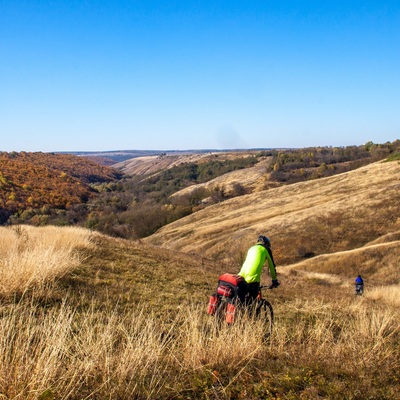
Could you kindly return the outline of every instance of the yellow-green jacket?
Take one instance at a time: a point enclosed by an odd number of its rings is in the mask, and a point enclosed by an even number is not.
[[[276,280],[277,278],[275,266],[272,255],[272,253],[270,254],[267,248],[260,244],[256,244],[249,249],[245,260],[240,270],[239,275],[243,277],[247,283],[260,282],[260,280],[262,269],[266,261],[268,262],[272,280]]]

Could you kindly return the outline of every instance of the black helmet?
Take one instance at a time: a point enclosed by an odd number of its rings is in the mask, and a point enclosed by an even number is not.
[[[269,238],[265,236],[261,235],[258,238],[257,244],[258,243],[260,243],[267,247],[271,247],[271,242]]]

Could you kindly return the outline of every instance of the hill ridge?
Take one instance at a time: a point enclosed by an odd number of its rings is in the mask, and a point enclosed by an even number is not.
[[[197,252],[212,257],[228,260],[230,251],[243,252],[260,232],[271,236],[280,264],[290,264],[301,259],[301,253],[321,254],[359,247],[386,234],[398,231],[400,223],[400,194],[396,187],[400,174],[400,165],[397,161],[373,163],[355,170],[317,180],[301,182],[237,197],[209,207],[165,226],[144,241],[151,241],[163,247],[173,248],[180,251]],[[289,242],[287,237],[291,232],[294,237]]]

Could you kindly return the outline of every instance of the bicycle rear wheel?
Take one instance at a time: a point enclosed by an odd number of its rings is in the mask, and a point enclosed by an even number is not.
[[[256,307],[256,318],[260,320],[260,322],[264,324],[265,333],[264,338],[266,339],[270,337],[272,333],[274,320],[274,315],[272,305],[267,300],[263,299],[258,301],[258,303]]]

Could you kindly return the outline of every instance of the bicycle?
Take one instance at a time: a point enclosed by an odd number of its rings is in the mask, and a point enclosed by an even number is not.
[[[355,287],[355,295],[362,296],[364,291],[364,288],[362,284],[356,284]]]
[[[218,294],[218,303],[214,315],[218,324],[222,324],[224,322],[231,326],[237,318],[249,317],[253,320],[258,321],[265,324],[265,337],[269,337],[272,333],[274,321],[274,313],[273,308],[270,302],[262,297],[262,289],[272,289],[272,287],[265,285],[260,285],[257,297],[251,304],[241,303],[236,295],[233,299],[230,295]]]

